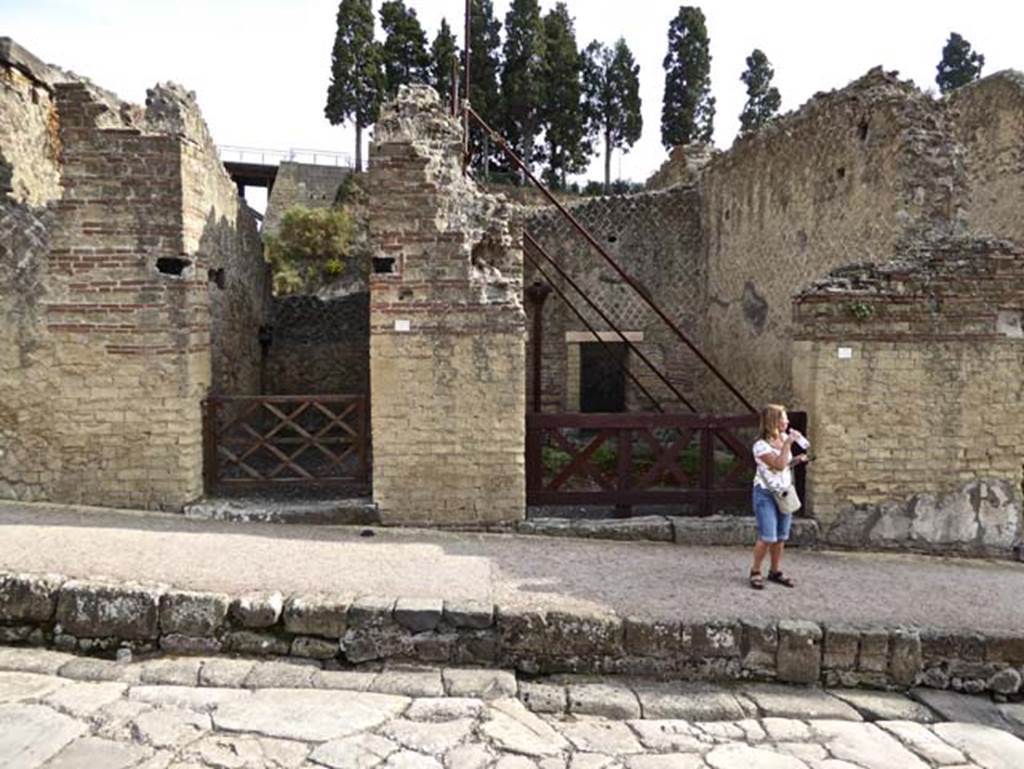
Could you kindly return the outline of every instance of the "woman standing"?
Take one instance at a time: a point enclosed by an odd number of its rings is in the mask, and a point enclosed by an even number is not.
[[[749,577],[751,588],[763,589],[762,563],[766,554],[770,554],[770,568],[767,579],[787,587],[795,587],[795,582],[781,571],[781,560],[784,546],[789,537],[793,514],[780,512],[773,492],[781,492],[792,488],[792,465],[806,461],[808,455],[802,454],[794,457],[791,450],[793,442],[807,450],[810,442],[796,430],[789,427],[788,415],[784,406],[771,403],[762,409],[760,416],[760,437],[752,447],[757,470],[753,481],[752,502],[757,524],[758,538],[753,550],[753,565]]]

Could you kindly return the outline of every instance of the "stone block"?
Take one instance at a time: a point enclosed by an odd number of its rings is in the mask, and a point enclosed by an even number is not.
[[[617,684],[570,684],[567,688],[568,713],[575,715],[584,715],[599,716],[611,719],[632,719],[641,717],[640,702],[636,693],[626,686]]]
[[[546,649],[545,639],[547,628],[547,618],[543,611],[532,609],[496,607],[496,622],[500,640],[502,655],[512,652],[540,652]]]
[[[1020,672],[1013,668],[1007,668],[996,673],[990,677],[987,683],[987,690],[1004,695],[1013,695],[1019,692],[1022,686],[1022,677]]]
[[[160,597],[160,624],[161,632],[167,634],[181,634],[191,636],[212,636],[223,624],[226,618],[229,605],[229,598],[226,594],[173,590],[169,590]]]
[[[166,652],[178,654],[195,654],[202,655],[219,653],[223,645],[220,639],[212,637],[197,637],[174,633],[161,636],[159,643],[161,649]]]
[[[395,604],[393,614],[396,622],[414,633],[419,633],[435,629],[441,621],[444,604],[441,599],[416,598],[399,598]]]
[[[53,619],[57,605],[58,591],[64,580],[58,575],[47,574],[41,575],[9,573],[0,573],[0,622],[18,623],[47,622]]]
[[[978,634],[967,631],[946,630],[937,628],[925,628],[920,631],[922,647],[922,655],[925,660],[939,662],[955,659],[970,661],[983,661],[986,657],[986,644],[984,639]]]
[[[922,670],[921,644],[919,632],[914,629],[896,629],[891,635],[891,647],[888,671],[893,682],[900,686],[909,687],[915,684],[917,678]]]
[[[777,622],[770,620],[748,620],[741,623],[741,646],[742,666],[744,670],[765,674],[775,675],[779,642]]]
[[[306,636],[299,636],[292,640],[291,655],[297,657],[324,660],[336,658],[340,653],[339,641],[328,640],[323,638]]]
[[[457,628],[484,629],[491,627],[494,623],[494,605],[489,603],[474,601],[449,601],[445,600],[443,611],[443,621]]]
[[[889,666],[889,633],[887,629],[881,628],[866,628],[861,630],[858,661],[857,669],[862,672],[875,673],[887,673]]]
[[[827,670],[847,671],[856,669],[860,638],[860,630],[852,626],[835,623],[826,626],[824,632],[824,642],[823,667]]]
[[[519,698],[528,709],[536,713],[542,713],[561,714],[567,711],[567,693],[565,685],[543,682],[520,681],[519,686]]]
[[[1024,635],[1016,634],[1000,634],[988,633],[984,640],[984,659],[989,662],[1001,662],[1010,665],[1024,665]]]
[[[273,634],[250,631],[236,631],[227,634],[224,640],[224,650],[231,652],[255,655],[287,655],[290,650],[290,642]]]
[[[163,588],[159,587],[128,583],[119,585],[106,583],[74,580],[64,583],[59,592],[56,619],[64,631],[79,638],[152,639],[158,637],[158,621],[159,603]]]
[[[465,697],[492,700],[507,697],[515,697],[517,693],[517,683],[515,675],[511,672],[499,670],[447,668],[442,671],[442,679],[447,697]]]
[[[322,595],[302,595],[289,598],[283,608],[283,621],[286,630],[291,633],[303,635],[312,635],[340,639],[346,632],[348,620],[347,616],[351,602],[351,598]]]
[[[387,625],[393,622],[393,611],[396,601],[392,598],[377,596],[361,596],[352,601],[348,613],[348,622],[351,627],[358,628]]]
[[[425,633],[414,636],[411,640],[413,655],[419,662],[438,663],[446,663],[451,661],[457,641],[457,636],[450,634],[441,634]]]
[[[621,656],[623,652],[623,624],[621,619],[613,615],[599,614],[587,614],[575,612],[549,611],[546,617],[545,648],[549,656],[568,658],[583,658],[589,660],[602,657],[614,657]]]
[[[283,608],[283,595],[279,592],[250,592],[236,598],[231,602],[230,612],[232,616],[242,627],[256,629],[271,627],[279,621]]]
[[[666,659],[673,659],[679,655],[681,647],[681,623],[665,620],[650,620],[633,617],[623,619],[624,647],[628,654],[643,657],[652,657]]]
[[[681,649],[684,656],[690,659],[731,658],[740,656],[741,629],[739,622],[717,621],[706,622],[683,625],[681,633]]]
[[[813,684],[819,680],[821,668],[821,653],[822,631],[820,626],[815,623],[800,621],[780,621],[778,626],[779,638],[779,646],[777,660],[777,673],[780,680],[791,683]]]

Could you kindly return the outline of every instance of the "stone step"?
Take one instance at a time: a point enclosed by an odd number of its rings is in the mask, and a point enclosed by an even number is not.
[[[205,498],[185,506],[183,511],[186,517],[200,519],[240,522],[287,523],[331,525],[369,525],[381,523],[377,505],[368,497],[310,499],[277,499],[265,497],[223,497],[219,498]]]

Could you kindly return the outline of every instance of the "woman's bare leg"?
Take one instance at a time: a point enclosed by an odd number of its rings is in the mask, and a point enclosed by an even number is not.
[[[782,541],[769,544],[770,560],[770,570],[773,572],[777,572],[781,571],[780,564],[785,543]]]
[[[758,539],[754,547],[752,572],[760,573],[762,568],[763,561],[770,548],[773,547],[773,543],[768,543],[760,539]]]

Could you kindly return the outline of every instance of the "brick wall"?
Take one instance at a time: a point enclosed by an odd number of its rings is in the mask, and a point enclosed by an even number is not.
[[[1008,242],[966,238],[902,246],[896,260],[877,267],[846,267],[806,290],[794,302],[793,380],[798,401],[809,408],[811,437],[818,457],[809,475],[809,497],[827,540],[837,544],[915,547],[1006,554],[1021,535],[1022,452],[1024,371],[1024,304],[1019,287],[1024,276],[1024,250]]]
[[[376,127],[370,162],[370,237],[377,273],[371,276],[370,323],[371,418],[374,452],[373,494],[385,522],[489,524],[523,518],[525,507],[524,458],[525,440],[525,331],[522,301],[521,225],[514,220],[514,210],[501,200],[481,193],[461,172],[460,128],[447,114],[431,88],[402,88],[397,101],[385,107]]]
[[[264,228],[267,233],[275,232],[284,213],[291,207],[298,206],[313,209],[328,208],[334,204],[339,188],[352,169],[340,166],[317,165],[288,161],[284,161],[279,164],[273,187],[268,198]]]
[[[255,234],[234,202],[222,194],[229,180],[202,176],[219,165],[192,97],[169,85],[151,90],[149,112],[119,102],[85,81],[70,77],[44,85],[52,92],[59,123],[61,197],[42,209],[8,197],[0,204],[1,219],[13,227],[0,276],[0,312],[6,321],[0,333],[0,387],[5,395],[0,421],[0,496],[118,506],[175,509],[201,493],[202,443],[200,403],[212,383],[209,267],[242,258],[239,244]]]

